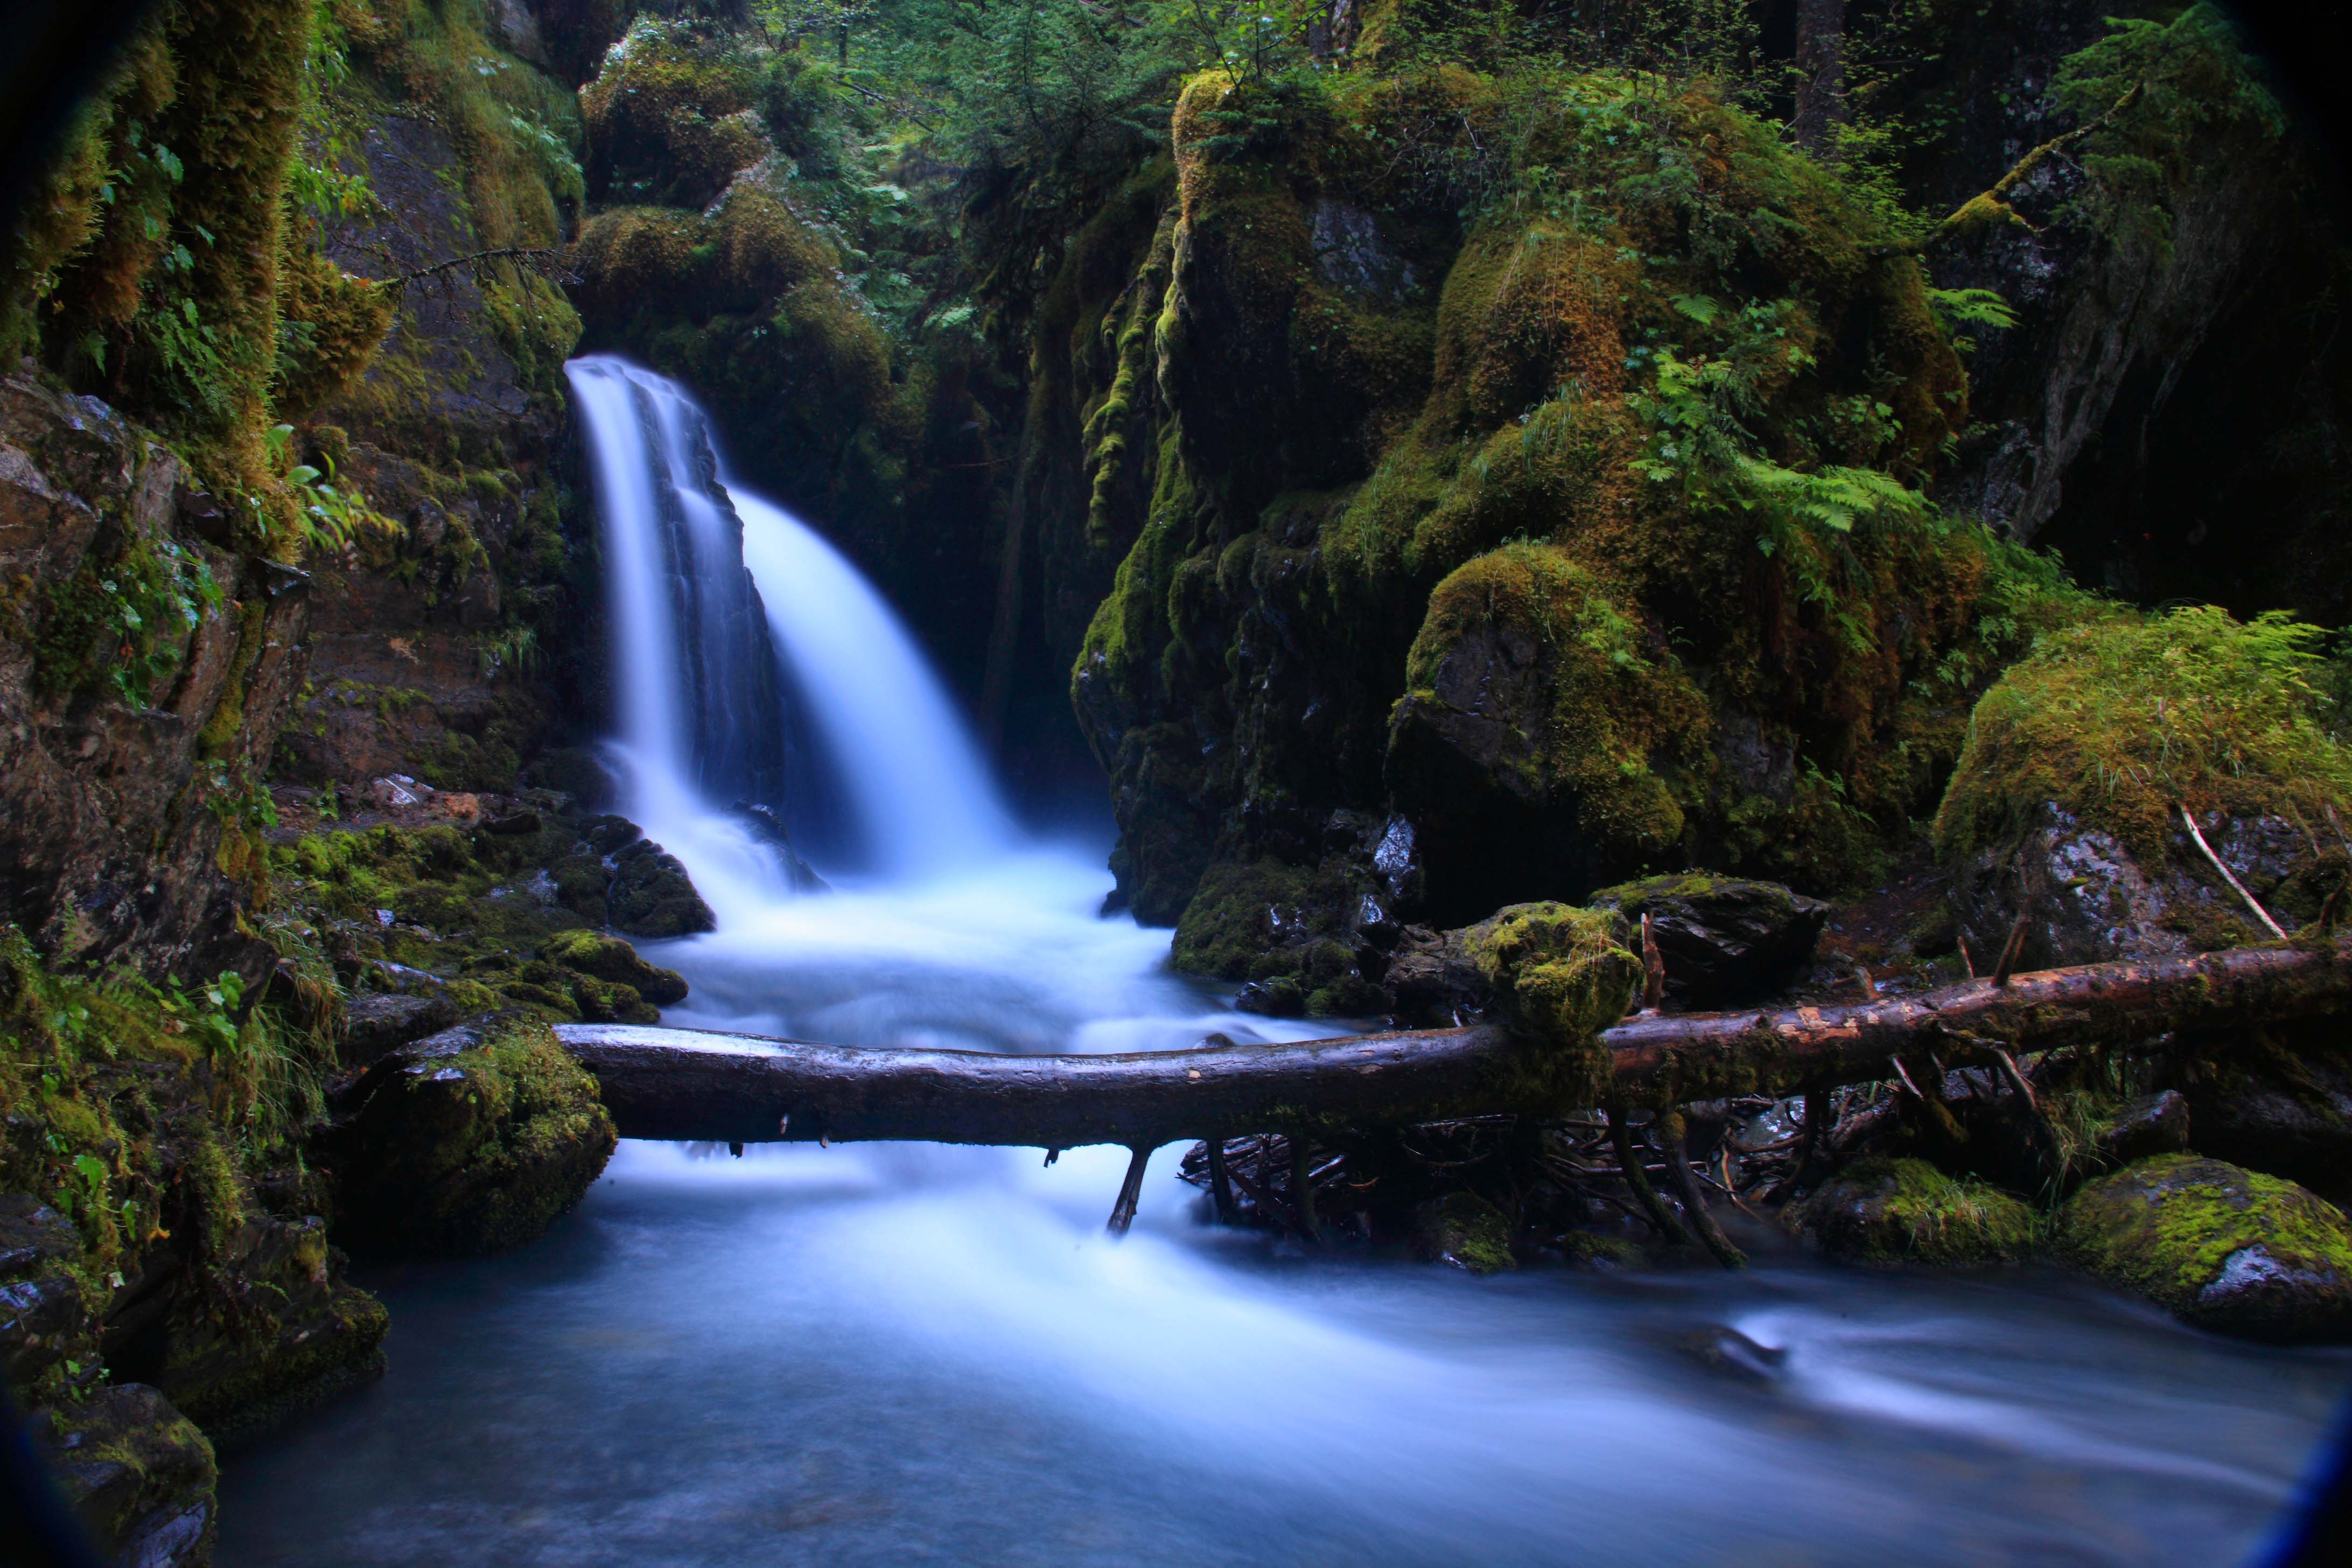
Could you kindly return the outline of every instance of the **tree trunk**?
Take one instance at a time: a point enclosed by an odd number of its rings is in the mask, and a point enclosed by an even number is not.
[[[1844,0],[1797,0],[1795,59],[1798,76],[1791,128],[1799,146],[1822,162],[1835,162],[1838,154],[1837,130],[1847,119],[1844,88]]]
[[[1506,1110],[1565,1110],[1520,1103],[1548,1046],[1517,1039],[1498,1026],[1122,1055],[1010,1056],[926,1049],[871,1049],[635,1026],[563,1025],[556,1034],[597,1079],[622,1136],[735,1142],[893,1139],[1064,1148],[1109,1142],[1143,1148],[1241,1129],[1290,1129],[1319,1116],[1354,1123],[1433,1120]],[[1896,1053],[1932,1050],[1947,1064],[1997,1064],[1997,1052],[2145,1040],[2168,1029],[2214,1031],[2352,1009],[2352,947],[2325,945],[2251,949],[2185,959],[2101,964],[2017,975],[2004,987],[1979,979],[1909,998],[1736,1013],[1635,1016],[1601,1033],[1613,1065],[1613,1093],[1627,1103],[1659,1106],[1754,1093],[1777,1095],[1891,1076]]]

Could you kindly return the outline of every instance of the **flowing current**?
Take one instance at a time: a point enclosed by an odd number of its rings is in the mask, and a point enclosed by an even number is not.
[[[1168,1149],[1153,1160],[1136,1230],[1118,1245],[1101,1235],[1124,1152],[1078,1149],[1044,1169],[1035,1152],[892,1145],[718,1152],[630,1142],[583,1204],[541,1243],[513,1257],[362,1273],[393,1309],[389,1374],[226,1466],[219,1561],[233,1564],[1283,1563],[2207,1564],[2251,1561],[2293,1499],[2352,1374],[2352,1358],[2223,1342],[2056,1270],[1892,1278],[1829,1268],[1755,1230],[1752,1270],[1600,1275],[1544,1268],[1489,1279],[1206,1227]],[[686,863],[719,918],[713,933],[646,948],[694,987],[667,1022],[868,1044],[1023,1051],[1140,1049],[1307,1030],[1239,1015],[1166,969],[1167,935],[1096,913],[1108,885],[1097,844],[1045,842],[1018,828],[950,696],[887,604],[814,531],[725,479],[698,408],[681,388],[614,359],[572,364],[604,521],[619,710],[612,754],[629,815]],[[772,808],[832,887],[803,892],[764,819],[737,803]]]

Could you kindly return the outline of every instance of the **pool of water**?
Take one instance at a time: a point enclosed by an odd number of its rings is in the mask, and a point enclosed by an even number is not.
[[[2344,1353],[2272,1351],[2210,1339],[2070,1277],[2031,1269],[1936,1279],[1854,1273],[1768,1251],[1751,1271],[1593,1274],[1560,1268],[1484,1279],[1358,1253],[1320,1254],[1205,1226],[1162,1152],[1135,1233],[1122,1245],[1099,1233],[1122,1155],[1079,1150],[1045,1171],[1032,1154],[916,1146],[754,1151],[740,1162],[675,1146],[627,1143],[585,1203],[539,1245],[504,1258],[362,1274],[393,1310],[389,1376],[229,1460],[222,1481],[222,1564],[1218,1563],[2198,1563],[2243,1561],[2288,1503],[2352,1372]]]

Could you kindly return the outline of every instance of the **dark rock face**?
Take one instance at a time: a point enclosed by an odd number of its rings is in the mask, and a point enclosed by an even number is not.
[[[72,1334],[83,1328],[88,1310],[79,1281],[63,1267],[79,1256],[81,1238],[60,1213],[24,1193],[0,1193],[0,1374],[16,1386],[28,1385],[56,1364],[72,1345]]]
[[[1652,916],[1654,934],[1665,963],[1665,994],[1684,1008],[1710,1009],[1757,1000],[1783,985],[1810,957],[1831,912],[1829,903],[1795,893],[1781,884],[1691,873],[1649,879],[1599,890],[1587,900],[1591,908],[1615,910],[1636,930],[1643,914]]]
[[[335,1173],[339,1221],[356,1244],[411,1256],[469,1255],[510,1249],[537,1238],[593,1184],[616,1143],[612,1123],[597,1099],[595,1082],[558,1046],[543,1026],[488,1019],[430,1037],[381,1062],[347,1094],[342,1116],[324,1140],[323,1154]]]
[[[2352,1227],[2338,1210],[2302,1187],[2197,1154],[2173,1154],[2148,1160],[2084,1186],[2058,1216],[2058,1243],[2063,1253],[2104,1278],[2145,1294],[2194,1325],[2270,1342],[2340,1341],[2352,1336]]]
[[[614,878],[607,897],[611,925],[628,935],[648,938],[676,937],[715,930],[715,917],[694,887],[683,864],[651,841],[639,840],[614,855]]]
[[[79,1403],[37,1411],[28,1425],[30,1436],[69,1503],[110,1561],[133,1568],[195,1568],[210,1562],[215,1532],[214,1489],[218,1475],[212,1445],[157,1389],[135,1383],[100,1388]]]
[[[230,552],[211,538],[221,514],[168,451],[92,399],[66,397],[19,374],[0,378],[0,576],[17,586],[21,632],[0,640],[0,920],[18,923],[46,950],[100,962],[130,952],[152,966],[231,967],[245,948],[228,931],[237,894],[219,868],[225,822],[242,825],[234,799],[258,773],[302,678],[307,579],[286,567]]]

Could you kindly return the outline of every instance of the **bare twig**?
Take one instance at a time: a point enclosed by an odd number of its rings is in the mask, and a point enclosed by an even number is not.
[[[2252,910],[2264,927],[2277,939],[2285,940],[2288,934],[2273,918],[2254,896],[2228,868],[2208,844],[2193,816],[2183,804],[2176,803],[2176,809],[2200,851]]]
[[[2030,923],[2028,916],[2021,913],[2014,921],[1991,978],[1991,984],[1996,987],[2006,987],[2015,969]]]

